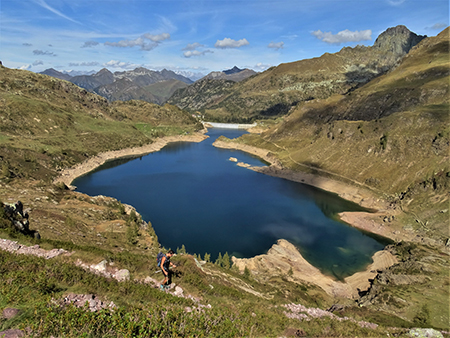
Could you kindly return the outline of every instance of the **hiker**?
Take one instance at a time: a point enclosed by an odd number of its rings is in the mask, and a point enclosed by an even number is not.
[[[173,250],[169,250],[166,255],[163,256],[161,260],[160,267],[165,277],[163,281],[160,286],[160,287],[163,291],[164,289],[169,287],[171,279],[171,271],[169,270],[170,266],[175,267],[176,267],[170,260],[174,253]]]

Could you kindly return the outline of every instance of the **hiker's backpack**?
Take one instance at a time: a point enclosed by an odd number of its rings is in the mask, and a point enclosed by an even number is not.
[[[161,267],[160,264],[161,266],[162,257],[166,256],[161,252],[160,251],[157,255],[157,267]]]

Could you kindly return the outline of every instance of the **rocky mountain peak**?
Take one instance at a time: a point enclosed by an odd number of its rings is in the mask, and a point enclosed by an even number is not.
[[[418,35],[412,32],[406,27],[403,25],[398,25],[398,26],[389,28],[384,32],[379,35],[374,44],[373,47],[387,52],[391,52],[398,55],[405,55],[416,45],[423,39],[427,37],[427,36]]]
[[[101,69],[101,70],[96,73],[99,75],[105,73],[111,73],[108,69],[104,68]]]
[[[228,75],[241,72],[243,70],[241,69],[240,69],[236,66],[232,67],[234,68],[227,70],[225,70],[222,72]]]

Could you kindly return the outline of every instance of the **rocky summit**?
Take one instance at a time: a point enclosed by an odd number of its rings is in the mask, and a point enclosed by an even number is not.
[[[403,25],[400,25],[395,27],[389,28],[378,37],[375,42],[373,46],[374,48],[382,50],[393,53],[400,56],[406,55],[409,51],[427,36],[418,35],[412,32]]]

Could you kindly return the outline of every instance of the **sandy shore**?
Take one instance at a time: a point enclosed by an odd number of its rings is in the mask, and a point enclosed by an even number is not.
[[[268,150],[231,142],[215,141],[213,145],[220,148],[241,150],[259,157],[272,165],[261,167],[247,167],[247,168],[264,174],[310,185],[336,194],[342,198],[356,203],[363,207],[376,211],[372,213],[362,212],[343,212],[339,214],[341,220],[356,228],[388,238],[396,242],[404,240],[409,241],[413,240],[417,236],[413,232],[403,231],[401,224],[394,222],[383,222],[384,218],[398,215],[399,211],[395,210],[390,207],[388,202],[378,197],[370,190],[363,186],[351,185],[325,177],[315,175],[282,168],[276,159],[271,156]]]
[[[108,161],[122,158],[143,156],[160,150],[169,143],[174,142],[200,142],[209,137],[204,134],[206,130],[195,134],[179,136],[171,136],[159,138],[153,143],[141,147],[129,148],[101,153],[71,168],[66,169],[61,172],[60,176],[55,179],[53,183],[58,183],[62,182],[72,188],[71,183],[77,178],[84,175],[97,168]]]
[[[273,245],[266,254],[260,255],[249,259],[232,257],[233,263],[242,273],[247,267],[257,279],[265,280],[274,275],[286,274],[289,271],[293,272],[287,277],[296,282],[307,282],[318,286],[331,296],[356,299],[359,291],[365,291],[369,289],[371,284],[370,280],[376,277],[378,270],[382,270],[391,266],[397,263],[396,257],[386,250],[382,250],[375,253],[372,257],[373,263],[367,266],[365,270],[356,273],[348,277],[343,281],[338,281],[334,278],[324,274],[318,269],[305,260],[301,254],[295,246],[286,240],[280,239],[277,243]]]

